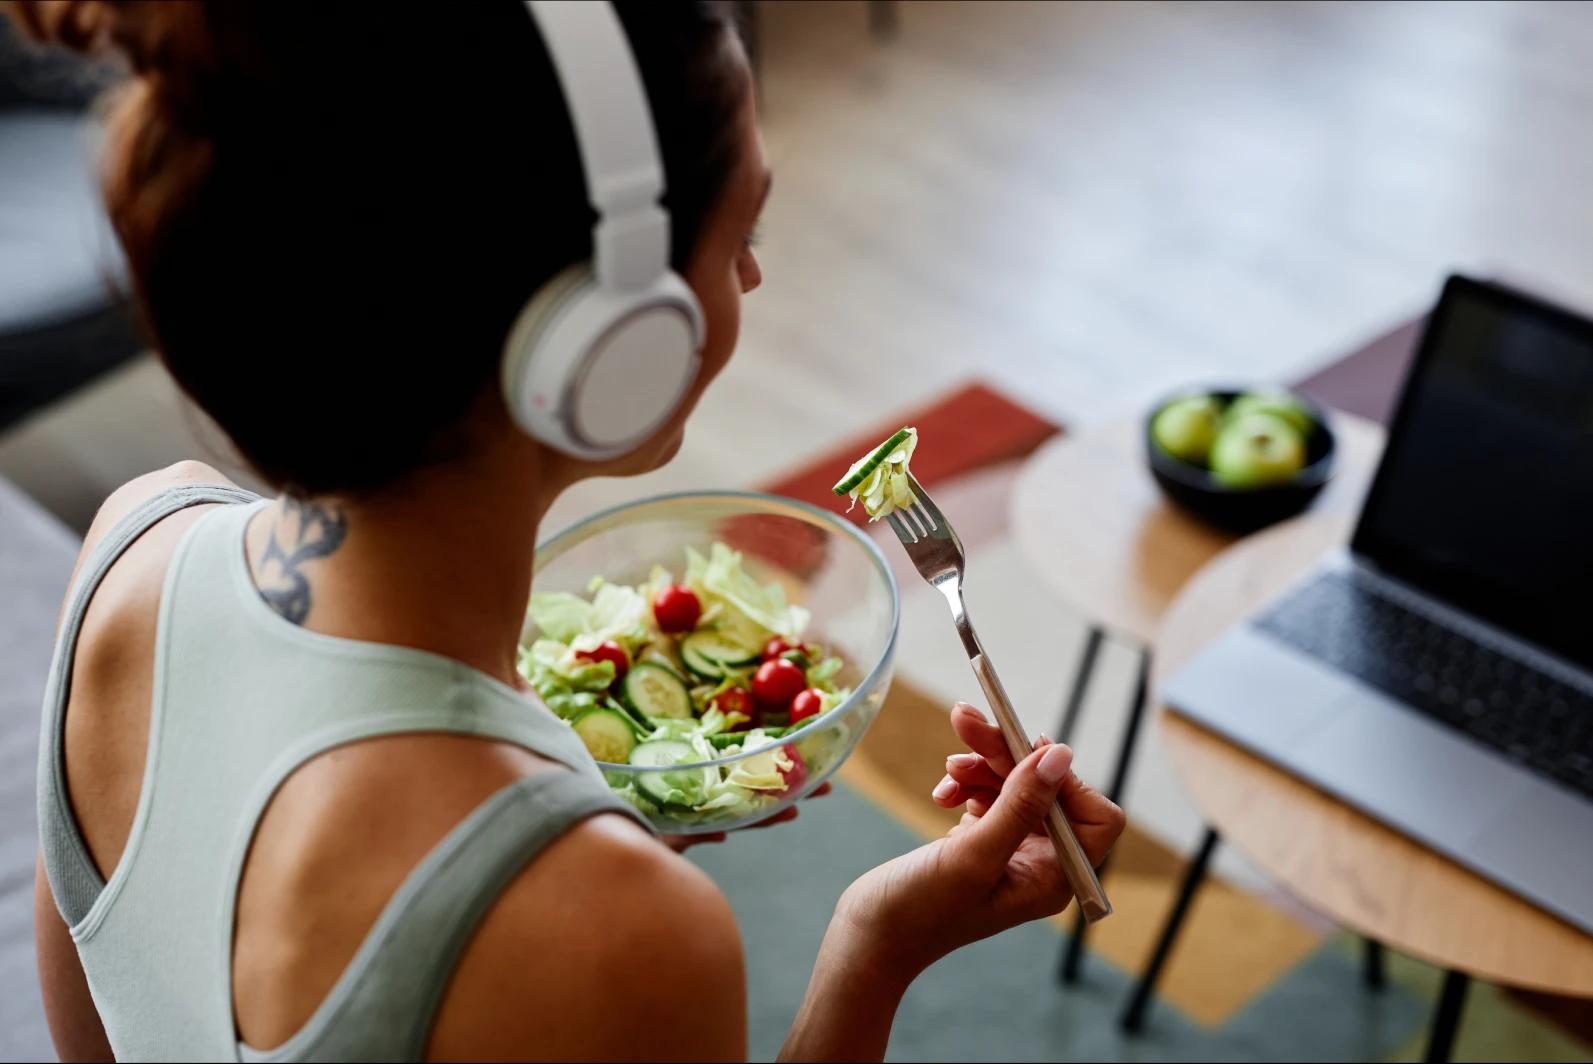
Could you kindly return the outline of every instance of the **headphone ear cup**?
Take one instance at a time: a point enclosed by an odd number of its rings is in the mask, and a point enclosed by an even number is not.
[[[541,425],[547,415],[545,410],[532,408],[532,389],[528,386],[531,363],[542,342],[562,313],[577,301],[582,293],[596,283],[589,262],[581,262],[566,268],[543,284],[521,310],[506,339],[501,376],[504,397],[512,418],[523,431],[556,446],[561,445],[560,441],[545,438]]]
[[[501,379],[505,403],[516,425],[525,433],[566,454],[589,461],[615,457],[638,445],[676,410],[696,376],[705,329],[701,309],[685,280],[669,271],[645,288],[620,293],[600,286],[587,263],[567,268],[544,285],[522,310],[505,341]]]

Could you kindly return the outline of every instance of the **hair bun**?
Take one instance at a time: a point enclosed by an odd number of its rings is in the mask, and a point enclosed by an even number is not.
[[[114,15],[110,4],[93,0],[13,0],[7,6],[30,36],[42,42],[58,44],[75,51],[86,52],[104,51],[110,42],[109,28]]]
[[[175,124],[194,128],[203,126],[207,84],[216,69],[215,48],[208,24],[208,5],[201,2],[164,3],[147,0],[113,3],[102,0],[15,0],[11,5],[23,27],[36,39],[88,54],[113,52],[123,56],[135,74],[146,82],[150,98]]]

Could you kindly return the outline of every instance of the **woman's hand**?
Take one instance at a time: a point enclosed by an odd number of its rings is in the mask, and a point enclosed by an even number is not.
[[[1126,819],[1118,807],[1071,772],[1072,750],[1043,739],[1031,755],[1015,766],[999,730],[970,705],[958,704],[952,712],[953,728],[972,753],[949,756],[946,775],[932,795],[944,807],[966,806],[961,822],[944,837],[868,872],[845,891],[836,918],[849,928],[853,946],[871,967],[908,982],[927,966],[958,947],[1062,910],[1072,897],[1043,824],[1051,802],[1058,799],[1092,864],[1099,864],[1121,833]]]
[[[948,757],[947,776],[933,791],[934,800],[945,807],[967,806],[961,822],[945,837],[867,872],[844,892],[823,944],[806,997],[781,1054],[781,1060],[882,1060],[896,1008],[909,983],[926,967],[960,946],[1062,910],[1072,897],[1043,824],[1051,803],[1058,800],[1092,863],[1099,864],[1123,830],[1124,816],[1120,808],[1071,773],[1072,751],[1043,739],[1031,755],[1015,766],[997,729],[970,705],[958,704],[952,712],[953,728],[972,753]]]
[[[724,842],[728,836],[728,832],[715,832],[698,835],[670,835],[661,837],[664,843],[677,852],[682,852],[694,845]],[[791,821],[797,818],[799,811],[796,806],[792,805],[769,819],[751,826],[755,828],[764,828]],[[832,788],[830,782],[824,782],[806,798],[816,798],[829,794]]]

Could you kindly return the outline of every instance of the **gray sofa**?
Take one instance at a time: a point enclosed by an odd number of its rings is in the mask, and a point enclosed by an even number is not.
[[[8,19],[0,14],[0,430],[138,353],[143,346],[125,300],[117,294],[122,284],[123,265],[101,206],[86,105],[119,74],[114,67],[90,63],[62,51],[41,49],[22,40]]]

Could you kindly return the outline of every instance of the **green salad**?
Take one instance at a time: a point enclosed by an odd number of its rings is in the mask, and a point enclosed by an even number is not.
[[[852,693],[837,683],[845,662],[802,638],[810,619],[807,609],[788,602],[779,583],[761,584],[747,572],[742,554],[717,541],[706,555],[687,547],[682,578],[658,566],[642,586],[617,585],[595,576],[584,596],[563,592],[533,593],[528,610],[538,636],[520,649],[519,669],[548,708],[570,725],[602,768],[612,789],[649,816],[679,822],[738,819],[774,804],[823,766],[811,765],[796,734]],[[754,751],[759,753],[723,765],[702,763]]]
[[[899,509],[913,506],[917,501],[911,489],[909,464],[917,444],[918,435],[915,427],[904,427],[854,464],[832,490],[836,495],[847,496],[852,500],[847,512],[861,502],[872,523]]]

